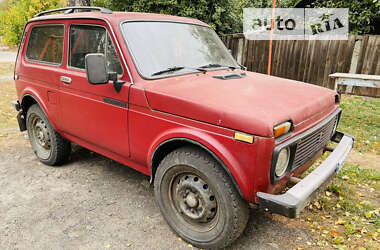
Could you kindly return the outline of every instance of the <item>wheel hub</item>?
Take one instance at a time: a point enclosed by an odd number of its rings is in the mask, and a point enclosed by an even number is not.
[[[186,196],[185,202],[189,207],[194,208],[198,206],[199,205],[199,201],[195,194],[191,192]]]
[[[179,208],[179,212],[186,217],[196,221],[206,223],[211,221],[215,217],[217,209],[217,203],[214,195],[208,184],[196,175],[185,175],[180,177],[174,186],[174,190],[176,198],[177,207]]]
[[[46,124],[40,119],[38,119],[35,123],[33,129],[34,135],[37,142],[37,143],[45,149],[49,149],[50,147],[50,137]]]

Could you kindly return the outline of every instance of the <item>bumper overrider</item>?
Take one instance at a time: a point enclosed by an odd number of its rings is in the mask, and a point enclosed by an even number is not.
[[[337,131],[331,140],[335,142],[339,143],[335,149],[321,165],[285,193],[278,195],[260,192],[257,193],[260,206],[266,210],[291,218],[296,218],[308,203],[317,195],[318,191],[324,187],[336,174],[342,167],[344,162],[353,146],[354,139],[351,135],[346,135]]]

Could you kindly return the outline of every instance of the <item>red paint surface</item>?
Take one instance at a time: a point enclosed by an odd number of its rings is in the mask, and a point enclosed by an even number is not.
[[[333,91],[315,86],[261,74],[249,72],[247,77],[241,79],[223,80],[212,78],[213,75],[226,74],[226,70],[209,72],[205,74],[192,74],[151,81],[142,79],[135,68],[119,29],[120,22],[126,20],[167,20],[205,24],[193,19],[152,14],[130,13],[117,13],[110,15],[86,12],[67,15],[55,15],[35,19],[27,25],[25,43],[21,45],[15,72],[20,76],[16,83],[19,100],[23,100],[24,95],[31,95],[38,101],[56,130],[65,137],[76,143],[149,175],[152,156],[158,145],[173,138],[186,138],[199,143],[211,150],[228,168],[236,181],[244,197],[251,202],[256,202],[255,195],[257,191],[273,192],[277,188],[269,183],[269,171],[273,150],[275,143],[272,130],[274,125],[291,119],[294,124],[294,136],[312,127],[332,113],[336,108]],[[112,84],[94,86],[88,83],[85,72],[67,66],[68,41],[67,36],[70,23],[78,23],[102,25],[106,27],[115,43],[119,43],[120,51],[116,45],[119,56],[123,54],[125,58],[123,63],[124,73],[121,79],[127,81],[119,94],[114,91]],[[46,23],[65,23],[65,41],[63,62],[61,66],[44,65],[26,61],[24,56],[31,26]],[[255,135],[253,145],[233,140],[235,130]],[[103,102],[104,97],[127,103],[126,108],[114,106]],[[60,76],[72,77],[71,85],[60,82]],[[134,84],[132,84],[126,69],[130,71]],[[53,102],[48,99],[55,92]]]

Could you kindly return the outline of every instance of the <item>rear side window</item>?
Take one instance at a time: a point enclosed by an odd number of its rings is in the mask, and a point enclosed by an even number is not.
[[[101,53],[105,55],[106,59],[106,64],[108,72],[116,72],[120,75],[122,75],[123,71],[119,58],[112,41],[108,33],[105,28],[100,26],[82,25],[71,25],[70,29],[69,66],[81,69],[85,69],[85,56],[90,53]]]
[[[64,25],[49,25],[47,26],[37,26],[33,27],[31,31],[27,49],[26,54],[27,59],[41,62],[54,64],[59,66],[62,62],[63,51],[64,31]]]

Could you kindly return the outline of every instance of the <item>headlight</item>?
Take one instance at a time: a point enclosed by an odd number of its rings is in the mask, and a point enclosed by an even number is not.
[[[289,163],[290,155],[290,151],[288,147],[287,148],[283,148],[280,152],[278,156],[277,162],[276,164],[275,173],[277,177],[281,177],[285,172]]]

